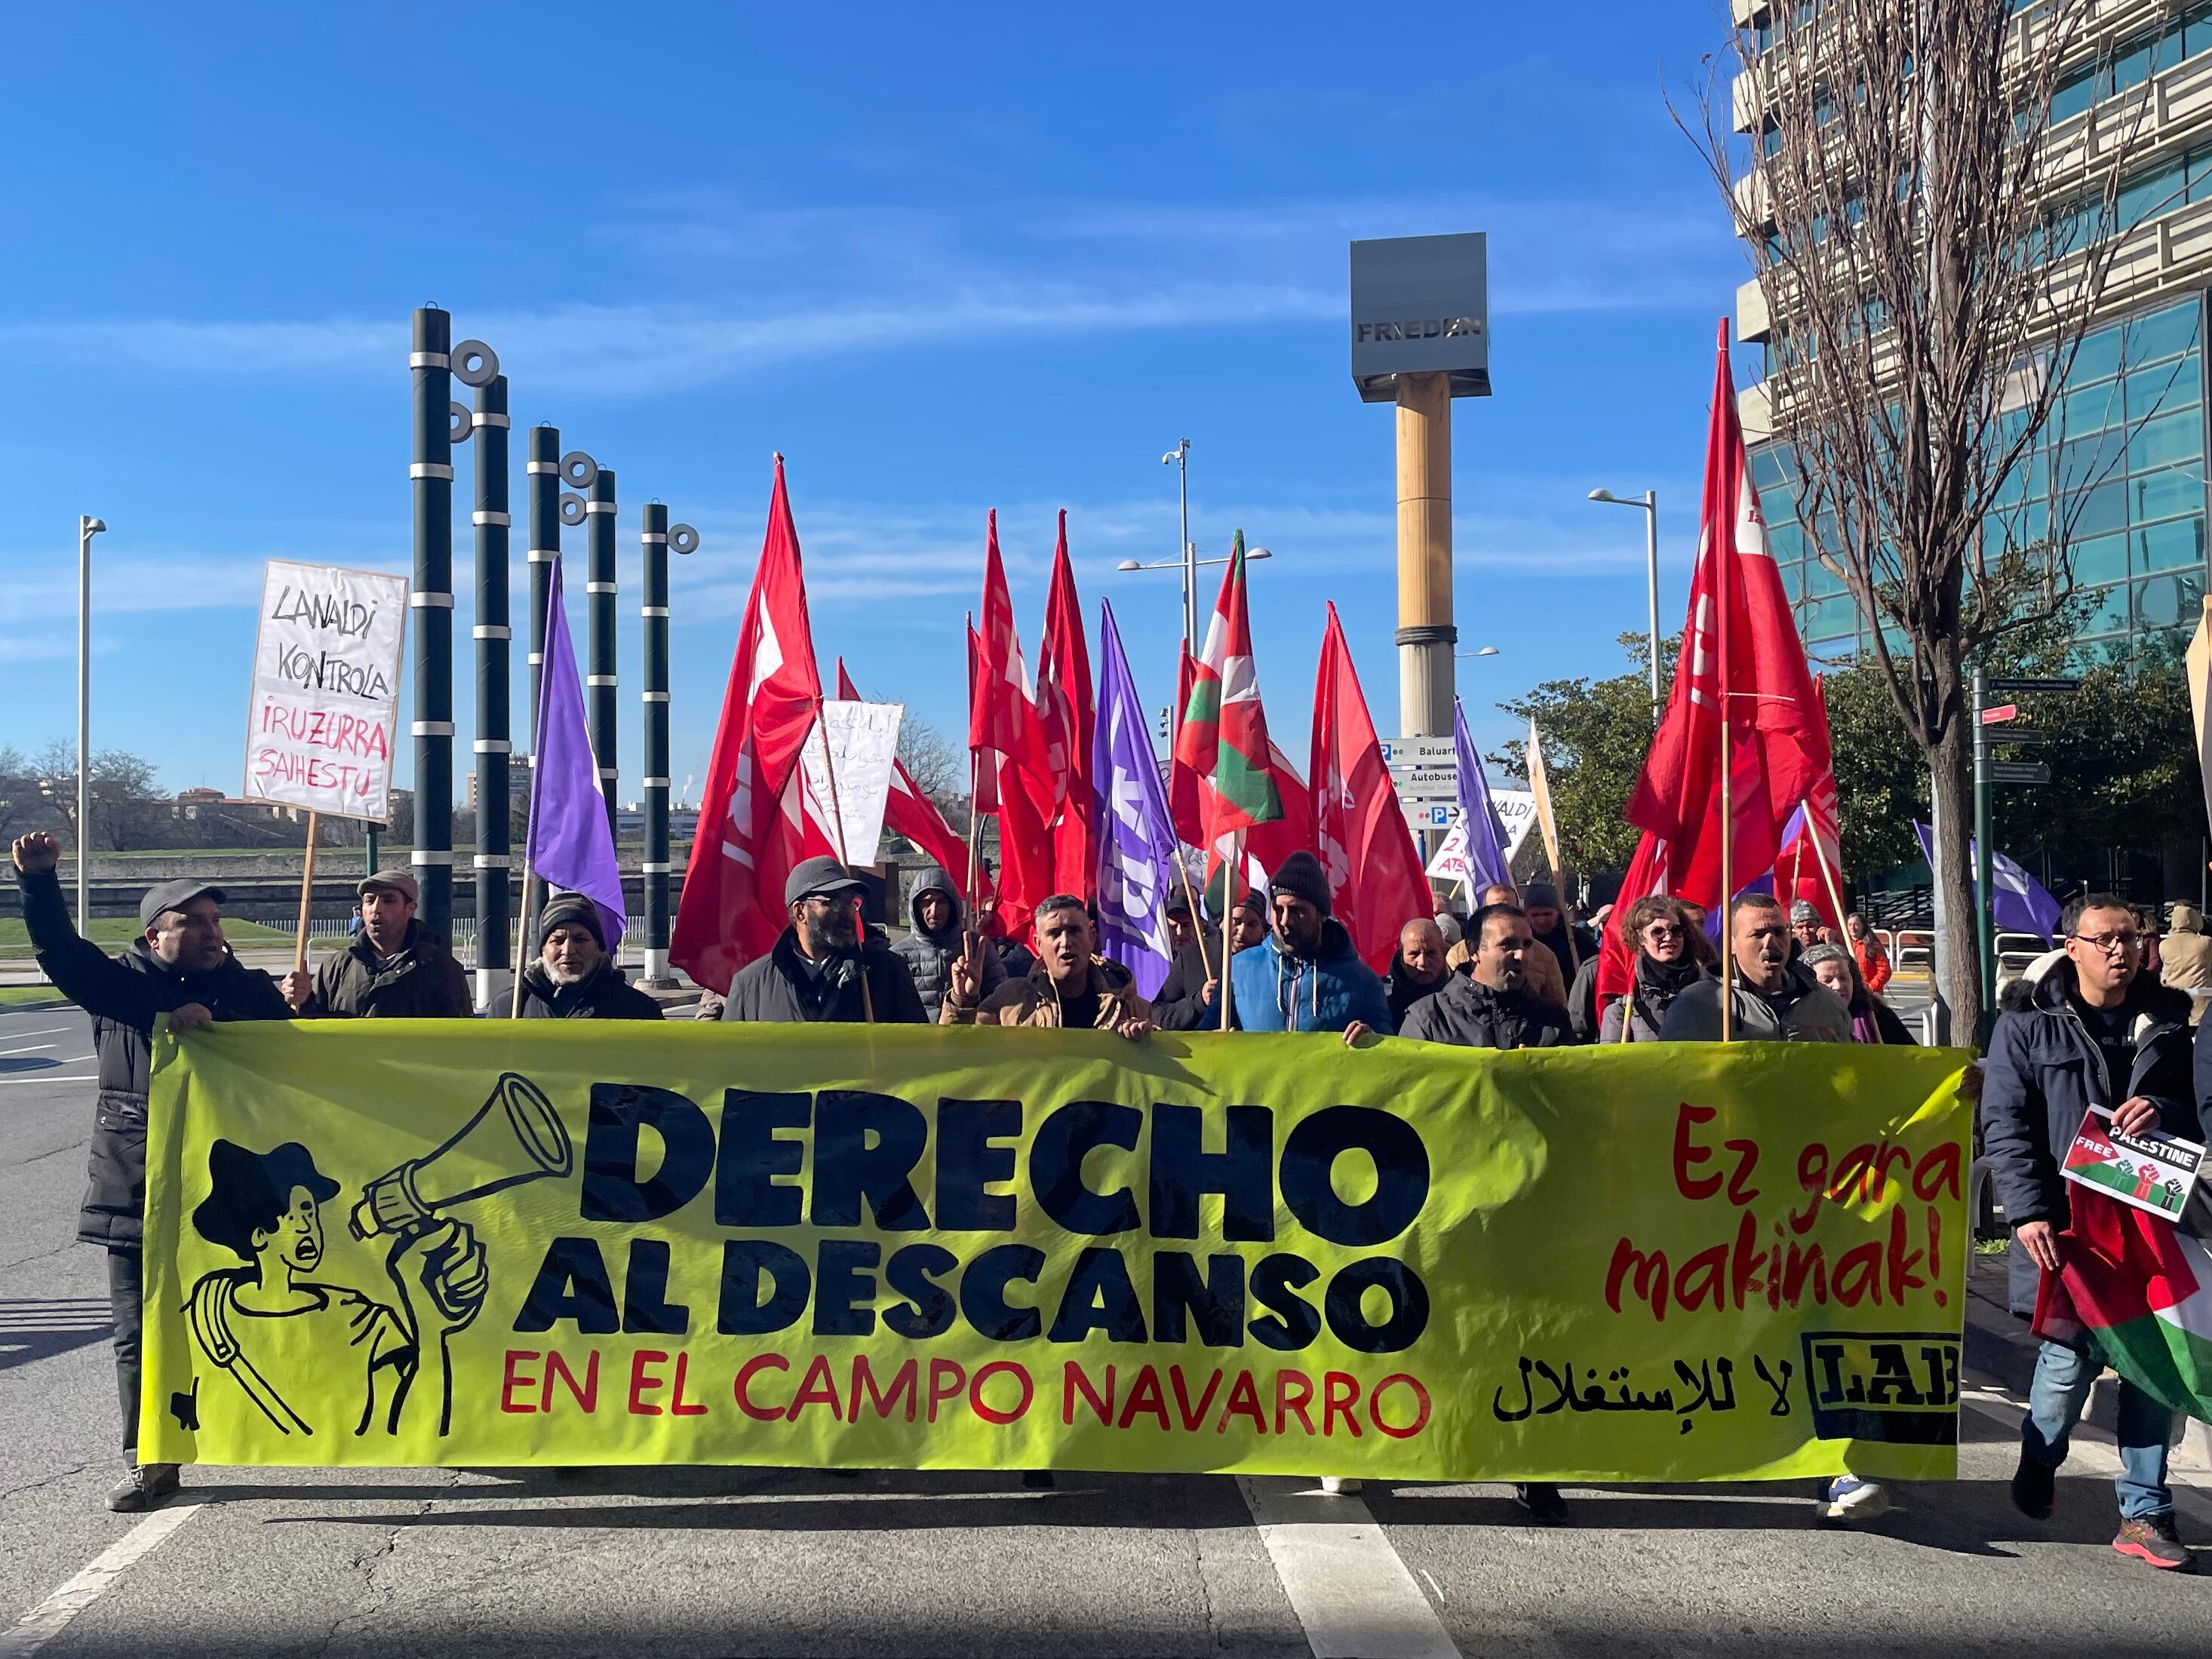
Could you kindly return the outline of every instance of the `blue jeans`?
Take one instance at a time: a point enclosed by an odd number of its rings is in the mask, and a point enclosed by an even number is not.
[[[2115,1482],[2122,1519],[2138,1519],[2172,1515],[2174,1502],[2166,1482],[2168,1444],[2179,1413],[2124,1379],[2118,1386],[2117,1437],[2122,1472]],[[2023,1456],[2055,1470],[2067,1457],[2071,1431],[2079,1421],[2093,1385],[2105,1368],[2100,1362],[2047,1340],[2041,1345],[2029,1394],[2027,1418],[2023,1425]]]

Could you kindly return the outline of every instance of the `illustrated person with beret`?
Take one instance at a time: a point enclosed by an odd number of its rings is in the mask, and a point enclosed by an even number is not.
[[[746,965],[732,979],[720,1018],[737,1022],[890,1024],[931,1024],[907,963],[875,934],[862,930],[858,902],[865,885],[833,857],[817,856],[800,861],[787,880],[786,897],[790,922],[768,954]]]
[[[14,842],[12,854],[27,931],[40,968],[59,992],[90,1014],[97,1068],[94,1129],[89,1148],[89,1183],[80,1214],[78,1237],[106,1249],[126,1478],[106,1494],[107,1507],[122,1513],[144,1510],[179,1489],[176,1465],[138,1463],[137,1454],[143,1317],[142,1231],[152,1028],[156,1017],[167,1014],[172,1030],[188,1031],[217,1020],[289,1019],[291,1012],[268,975],[240,965],[224,941],[219,908],[225,896],[219,886],[188,878],[161,884],[147,892],[140,905],[141,938],[112,958],[77,934],[69,918],[56,872],[60,848],[52,835],[36,831]]]
[[[595,902],[581,894],[560,894],[542,910],[538,927],[539,954],[524,970],[520,1018],[659,1020],[665,1017],[659,1002],[627,982],[608,949],[604,923]],[[489,1012],[495,1015],[510,1012],[497,1001]]]
[[[411,874],[397,868],[375,872],[357,884],[360,928],[347,949],[330,954],[314,972],[296,969],[285,975],[284,997],[301,1018],[469,1018],[475,1012],[466,974],[443,939],[423,927],[415,915],[420,890]]]
[[[1261,943],[1231,957],[1231,1028],[1253,1032],[1341,1032],[1348,1044],[1371,1032],[1388,1036],[1395,1030],[1382,981],[1360,960],[1346,928],[1331,915],[1332,899],[1326,875],[1314,854],[1300,850],[1285,859],[1269,884],[1269,933]],[[1219,1020],[1218,986],[1199,1029],[1218,1029]]]

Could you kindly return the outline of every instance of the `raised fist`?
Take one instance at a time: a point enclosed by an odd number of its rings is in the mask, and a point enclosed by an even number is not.
[[[26,873],[52,872],[57,866],[60,853],[59,843],[51,833],[34,830],[16,839],[12,845],[12,855],[15,868]]]

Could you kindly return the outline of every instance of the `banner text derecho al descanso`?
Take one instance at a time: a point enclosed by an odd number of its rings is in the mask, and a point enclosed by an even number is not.
[[[1403,1479],[1726,1480],[1836,1472],[1937,1479],[1954,1473],[1970,1109],[1954,1093],[1965,1056],[1944,1051],[1749,1045],[1497,1054],[1388,1042],[1351,1051],[1334,1038],[789,1027],[514,1027],[496,1021],[229,1026],[157,1042],[149,1177],[146,1457],[162,1461],[343,1465],[666,1462],[1364,1474]]]

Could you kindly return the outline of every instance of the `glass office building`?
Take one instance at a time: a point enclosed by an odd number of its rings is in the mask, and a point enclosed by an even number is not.
[[[2075,630],[2081,665],[2133,656],[2155,640],[2185,639],[2196,627],[2207,581],[2207,449],[2203,295],[2195,292],[2109,319],[2084,339],[2042,445],[2008,481],[2006,505],[1988,528],[1993,553],[2008,534],[2016,546],[2045,540],[2055,500],[2068,520],[2075,589],[2084,612]],[[1840,580],[1814,557],[1800,510],[1788,446],[1771,441],[1752,447],[1751,460],[1772,549],[1810,654],[1832,661],[1869,646],[1869,628]]]

